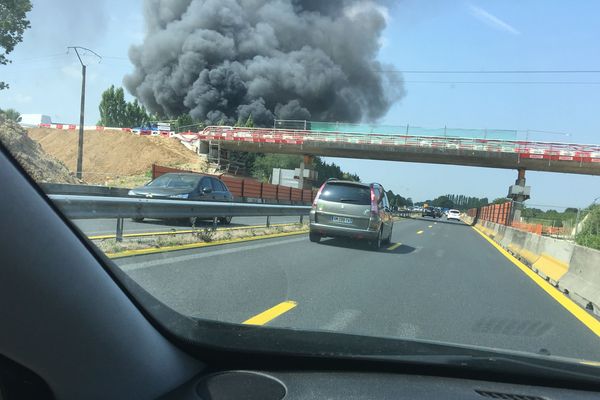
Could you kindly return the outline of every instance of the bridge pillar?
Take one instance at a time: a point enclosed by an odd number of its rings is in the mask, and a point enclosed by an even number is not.
[[[508,195],[507,197],[513,200],[512,214],[509,222],[516,221],[520,221],[521,215],[522,210],[524,205],[524,201],[530,198],[530,186],[526,186],[525,172],[525,168],[519,168],[517,180],[515,181],[515,185],[510,185]]]
[[[314,155],[304,155],[302,160],[300,164],[299,179],[299,185],[301,189],[305,189],[305,179],[304,175],[305,173],[305,169],[312,169],[314,159]],[[310,178],[309,177],[310,184],[307,184],[308,188],[312,187],[312,182]]]

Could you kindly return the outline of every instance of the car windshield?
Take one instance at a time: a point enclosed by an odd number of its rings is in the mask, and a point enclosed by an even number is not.
[[[128,292],[169,337],[202,346],[211,338],[217,347],[241,346],[302,353],[304,346],[281,345],[291,335],[319,354],[372,354],[367,343],[384,338],[401,343],[443,343],[461,350],[472,348],[600,366],[600,54],[598,50],[600,2],[543,1],[231,0],[130,0],[69,1],[13,0],[0,2],[0,148],[16,160],[56,207],[48,207],[48,219],[57,210],[70,220],[73,231],[105,256],[102,260]],[[22,222],[43,230],[47,219]],[[59,238],[48,238],[48,246],[63,248]],[[339,347],[331,347],[325,336],[340,338]],[[351,347],[340,345],[348,337],[358,338]],[[11,264],[0,255],[0,273]],[[185,331],[182,319],[199,329]]]
[[[325,185],[319,198],[326,201],[339,202],[345,202],[362,205],[369,205],[371,201],[371,192],[369,187],[350,184],[338,183],[334,183],[332,182]]]
[[[151,182],[146,186],[153,188],[166,188],[189,189],[193,189],[197,186],[199,181],[203,177],[199,176],[178,174],[168,174],[159,177]]]

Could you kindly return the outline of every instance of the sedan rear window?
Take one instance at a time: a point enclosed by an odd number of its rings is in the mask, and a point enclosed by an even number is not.
[[[156,188],[170,188],[187,189],[191,189],[195,188],[201,176],[186,175],[170,174],[165,174],[148,184],[148,186]]]
[[[335,202],[345,202],[353,204],[368,205],[370,204],[370,188],[356,185],[340,183],[327,183],[323,190],[319,199]]]

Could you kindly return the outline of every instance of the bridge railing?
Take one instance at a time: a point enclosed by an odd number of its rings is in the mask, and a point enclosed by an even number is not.
[[[536,142],[530,141],[430,136],[399,135],[372,133],[324,132],[308,130],[261,128],[250,128],[219,126],[210,126],[198,133],[189,132],[182,135],[183,140],[222,140],[261,143],[290,144],[300,145],[311,143],[343,143],[384,146],[429,148],[444,150],[460,150],[517,154],[523,158],[544,159],[562,161],[600,162],[600,145],[577,144],[554,142]]]

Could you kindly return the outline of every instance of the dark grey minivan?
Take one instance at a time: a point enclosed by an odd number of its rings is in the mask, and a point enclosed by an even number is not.
[[[150,198],[158,198],[181,199],[201,201],[233,201],[233,196],[223,181],[215,177],[193,173],[168,173],[158,177],[141,187],[135,188],[129,191],[129,196],[138,196]],[[219,222],[226,224],[230,223],[232,218],[230,217],[219,217]],[[141,222],[141,219],[135,219],[136,222]]]
[[[390,243],[393,227],[393,217],[384,188],[378,183],[369,184],[339,180],[329,180],[323,184],[314,200],[310,215],[309,237],[312,242],[317,242],[323,237],[345,237],[368,240],[376,249],[380,248],[382,243]]]

